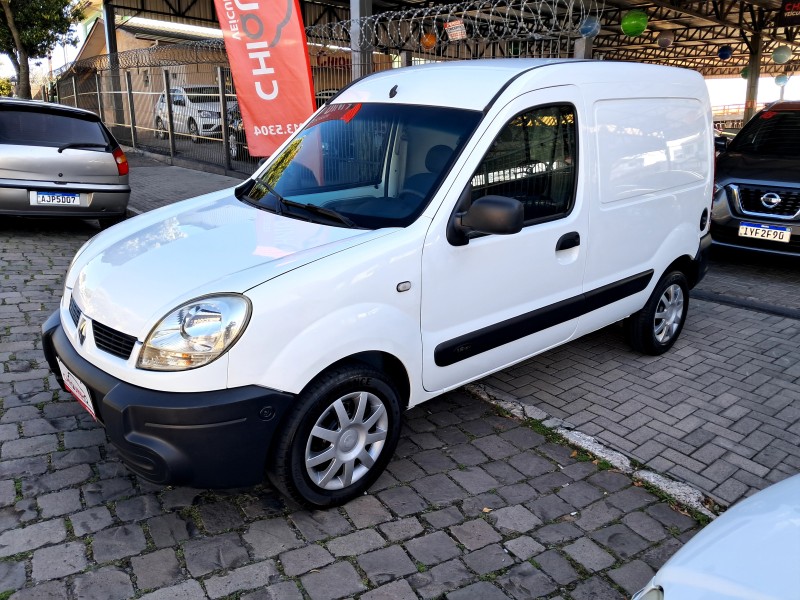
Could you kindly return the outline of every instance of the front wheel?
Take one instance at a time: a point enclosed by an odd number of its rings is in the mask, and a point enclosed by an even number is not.
[[[192,142],[193,143],[197,144],[202,141],[200,135],[197,124],[194,120],[189,120],[188,124],[188,128],[189,136]]]
[[[400,434],[400,399],[392,381],[384,374],[366,365],[355,364],[336,369],[321,376],[299,395],[296,405],[276,438],[268,472],[269,479],[279,490],[303,504],[320,508],[341,505],[364,493],[379,476],[392,456]]]
[[[634,349],[648,355],[660,355],[670,349],[677,339],[683,327],[688,310],[689,298],[689,289],[685,275],[677,270],[668,273],[659,281],[646,305],[627,319],[626,326],[628,341]]]

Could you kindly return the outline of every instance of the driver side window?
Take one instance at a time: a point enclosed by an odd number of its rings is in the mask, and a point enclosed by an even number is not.
[[[577,149],[575,107],[566,104],[539,107],[528,110],[515,116],[506,124],[492,144],[472,178],[472,200],[488,195],[498,195],[515,198],[523,204],[525,225],[561,218],[569,213],[574,202]]]

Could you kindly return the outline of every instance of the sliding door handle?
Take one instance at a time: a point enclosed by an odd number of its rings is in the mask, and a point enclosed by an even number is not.
[[[567,250],[576,247],[580,245],[580,236],[578,232],[572,232],[564,234],[560,237],[557,243],[556,247],[556,251]]]

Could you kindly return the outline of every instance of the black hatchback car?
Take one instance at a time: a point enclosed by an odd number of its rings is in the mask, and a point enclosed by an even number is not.
[[[717,141],[717,149],[722,151],[716,161],[716,181],[711,226],[712,240],[718,245],[782,254],[800,255],[800,101],[782,101],[774,104],[757,113],[729,143]]]

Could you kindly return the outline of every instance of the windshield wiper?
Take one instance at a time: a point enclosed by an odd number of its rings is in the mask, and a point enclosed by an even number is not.
[[[280,207],[285,206],[295,207],[306,210],[313,213],[323,215],[339,222],[350,228],[357,228],[357,226],[352,220],[340,213],[332,209],[318,206],[308,203],[301,203],[284,197],[273,188],[270,184],[263,180],[259,182],[264,185],[268,191],[278,199],[277,209],[276,210],[277,214],[282,214]]]
[[[108,144],[97,143],[93,142],[71,142],[62,145],[58,148],[58,152],[61,153],[66,149],[73,148],[91,148],[95,147],[102,148],[107,148]]]

